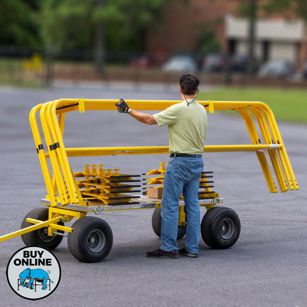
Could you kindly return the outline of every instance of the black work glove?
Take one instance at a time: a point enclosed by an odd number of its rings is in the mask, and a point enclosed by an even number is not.
[[[119,113],[128,113],[129,107],[125,101],[124,99],[120,99],[120,102],[118,103],[116,103],[117,108]]]

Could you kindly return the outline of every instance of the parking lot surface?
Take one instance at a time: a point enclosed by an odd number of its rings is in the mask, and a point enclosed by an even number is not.
[[[211,250],[201,241],[199,259],[180,258],[175,260],[146,259],[145,252],[159,247],[159,241],[151,229],[152,210],[133,211],[117,213],[106,213],[103,217],[112,227],[114,238],[113,250],[104,262],[92,264],[79,263],[68,251],[65,238],[55,253],[62,265],[62,280],[56,291],[50,296],[39,302],[40,306],[252,306],[307,306],[307,191],[307,126],[280,122],[280,128],[301,190],[275,194],[269,193],[255,153],[209,153],[204,155],[205,169],[214,171],[216,191],[224,198],[224,206],[233,208],[240,216],[242,227],[240,239],[230,250]],[[46,193],[28,122],[29,109],[38,103],[61,97],[164,99],[177,99],[176,89],[138,88],[118,88],[58,87],[47,89],[18,89],[7,87],[0,88],[0,235],[17,230],[27,212],[40,205],[40,200]],[[66,146],[79,146],[168,145],[167,128],[162,128],[142,125],[125,114],[109,112],[90,112],[68,116],[65,134]],[[159,162],[168,160],[167,155],[147,155],[113,157],[71,158],[73,170],[81,170],[84,163],[103,163],[106,168],[118,167],[125,172],[136,173],[159,167]],[[243,122],[239,117],[210,113],[207,144],[237,144],[249,141]],[[13,293],[6,280],[5,272],[7,263],[14,252],[23,246],[21,239],[17,238],[0,244],[0,306],[32,306],[33,302],[24,300]]]

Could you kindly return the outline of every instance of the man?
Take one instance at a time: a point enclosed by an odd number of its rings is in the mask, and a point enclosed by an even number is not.
[[[147,252],[147,257],[174,258],[178,258],[178,253],[177,237],[178,227],[179,201],[181,194],[183,194],[185,203],[185,211],[187,219],[185,247],[179,251],[181,255],[197,259],[199,250],[198,248],[200,236],[200,212],[198,194],[201,173],[203,169],[203,161],[202,159],[203,147],[207,129],[207,117],[205,108],[196,101],[196,97],[198,93],[199,80],[194,76],[190,74],[181,75],[180,82],[180,93],[182,102],[175,104],[159,113],[153,115],[137,111],[132,109],[126,104],[124,100],[117,104],[118,111],[122,113],[127,113],[140,122],[150,125],[156,124],[161,127],[168,124],[169,132],[170,161],[167,167],[164,180],[164,187],[162,199],[162,208],[161,243],[160,248],[151,252]]]

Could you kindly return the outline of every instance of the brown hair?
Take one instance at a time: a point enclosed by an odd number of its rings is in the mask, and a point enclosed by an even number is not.
[[[181,90],[184,95],[195,95],[198,89],[199,84],[199,80],[193,75],[191,74],[185,74],[180,77],[180,81],[179,82]]]

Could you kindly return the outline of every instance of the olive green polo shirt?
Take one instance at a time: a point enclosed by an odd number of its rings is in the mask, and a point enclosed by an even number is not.
[[[159,127],[166,125],[168,125],[169,131],[169,144],[170,152],[193,154],[199,154],[203,153],[203,148],[207,130],[207,115],[204,107],[196,101],[190,102],[190,100],[175,104],[164,110],[153,115]]]

